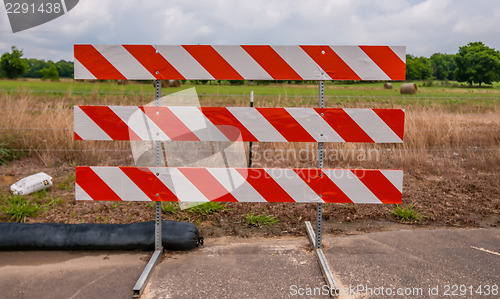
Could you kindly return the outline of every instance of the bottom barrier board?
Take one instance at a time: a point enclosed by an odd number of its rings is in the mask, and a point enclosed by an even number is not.
[[[402,198],[403,170],[337,169],[291,169],[265,168],[183,168],[161,167],[101,167],[83,166],[76,168],[76,188],[75,192],[77,200],[116,201],[168,201],[191,202],[286,202],[309,203],[358,203],[381,204],[401,204]]]

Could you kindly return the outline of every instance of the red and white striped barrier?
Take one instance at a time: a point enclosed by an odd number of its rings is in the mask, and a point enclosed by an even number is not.
[[[382,204],[400,204],[402,200],[403,171],[399,170],[328,169],[272,169],[250,168],[209,168],[125,167],[76,167],[76,200],[132,201],[160,201],[205,202],[211,201],[224,202],[286,202],[309,203],[359,203]]]
[[[74,79],[81,79],[164,80],[168,79],[215,80],[405,80],[406,46],[339,46],[317,45],[275,46],[263,45],[101,45],[79,44],[74,46]]]
[[[268,142],[357,142],[380,143],[403,143],[404,123],[404,109],[352,109],[330,108],[260,108],[238,107],[161,107],[139,106],[74,106],[74,131],[76,140],[132,140],[177,141],[245,141]]]

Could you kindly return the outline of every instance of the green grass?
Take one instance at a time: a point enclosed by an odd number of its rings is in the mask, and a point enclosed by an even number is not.
[[[3,213],[7,215],[11,221],[18,222],[26,223],[27,218],[34,217],[41,211],[45,209],[45,207],[32,200],[27,200],[24,196],[20,195],[12,195],[4,198],[4,203],[1,209]]]
[[[227,210],[227,204],[223,204],[218,202],[209,202],[199,205],[197,205],[186,210],[188,211],[188,212],[201,215],[204,216],[217,213],[221,211]]]
[[[490,105],[497,102],[500,95],[500,85],[496,82],[493,88],[463,88],[456,82],[448,82],[448,86],[435,80],[430,87],[427,82],[416,81],[420,92],[416,95],[399,95],[399,87],[403,82],[393,82],[393,90],[386,90],[382,88],[384,82],[361,82],[353,84],[347,84],[339,82],[326,82],[325,94],[330,105],[360,101],[367,102],[377,102],[390,100],[394,105],[406,105],[410,103],[422,104],[426,105],[435,103],[455,105],[460,104],[473,104],[477,102]],[[302,105],[308,105],[316,103],[318,94],[318,84],[270,84],[262,85],[246,81],[244,85],[228,85],[224,80],[220,85],[215,81],[210,81],[206,84],[197,84],[189,81],[178,88],[163,88],[163,94],[165,95],[189,88],[195,87],[202,100],[205,96],[215,97],[222,97],[230,95],[248,97],[253,90],[256,97],[256,104],[262,106],[261,100],[266,103],[279,105],[278,97],[282,99],[289,98],[301,98],[294,102],[297,106]],[[110,96],[114,95],[121,96],[134,96],[140,94],[153,97],[154,91],[152,84],[134,81],[127,85],[119,85],[112,81],[102,81],[97,83],[69,80],[57,82],[50,82],[33,79],[20,80],[0,80],[0,92],[14,93],[25,92],[34,94],[58,96],[70,94],[86,97],[91,95]],[[272,97],[275,103],[270,103],[268,97]]]
[[[57,189],[62,190],[73,190],[75,181],[75,174],[73,173],[71,173],[67,176],[58,184]]]
[[[396,205],[393,210],[390,211],[391,216],[392,215],[397,219],[404,222],[419,222],[426,217],[419,212],[414,209],[414,205],[407,206],[403,208],[399,205]]]
[[[180,209],[178,203],[174,202],[162,202],[161,207],[163,212],[168,213],[175,213]]]
[[[248,225],[257,227],[261,228],[264,227],[268,227],[272,225],[276,224],[280,221],[273,216],[265,214],[266,213],[262,214],[255,215],[252,213],[250,213],[246,215],[245,219]]]

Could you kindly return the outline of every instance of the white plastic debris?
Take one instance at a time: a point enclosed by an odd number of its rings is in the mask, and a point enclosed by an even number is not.
[[[52,186],[52,177],[43,172],[41,172],[24,178],[11,185],[10,189],[13,194],[20,195],[25,195],[29,194],[48,188]]]

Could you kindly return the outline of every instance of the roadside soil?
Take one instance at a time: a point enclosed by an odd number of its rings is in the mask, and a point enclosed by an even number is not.
[[[341,235],[378,231],[447,227],[481,227],[486,228],[500,226],[500,171],[495,167],[483,167],[479,169],[472,167],[463,159],[457,159],[450,168],[449,157],[434,155],[433,160],[434,168],[415,166],[404,170],[403,207],[414,205],[414,209],[423,216],[420,222],[403,222],[391,215],[394,205],[381,205],[325,204],[323,214],[324,223],[323,230],[326,234]],[[45,166],[43,161],[35,157],[31,157],[11,162],[7,165],[0,166],[0,207],[6,207],[9,196],[9,187],[17,180],[42,170],[53,177],[53,187],[46,192],[24,197],[39,206],[37,216],[25,218],[27,223],[128,223],[154,220],[154,207],[153,203],[133,202],[78,202],[74,200],[74,167],[65,164]],[[178,209],[173,212],[162,212],[163,220],[187,221],[195,223],[204,237],[236,236],[240,237],[261,236],[291,236],[306,235],[303,221],[311,221],[314,226],[316,214],[316,204],[288,204],[270,203],[246,204],[230,203],[221,211],[207,215]],[[275,225],[260,227],[250,226],[246,220],[248,213],[272,215],[280,221]],[[5,222],[13,221],[3,208],[0,212],[0,221]]]

